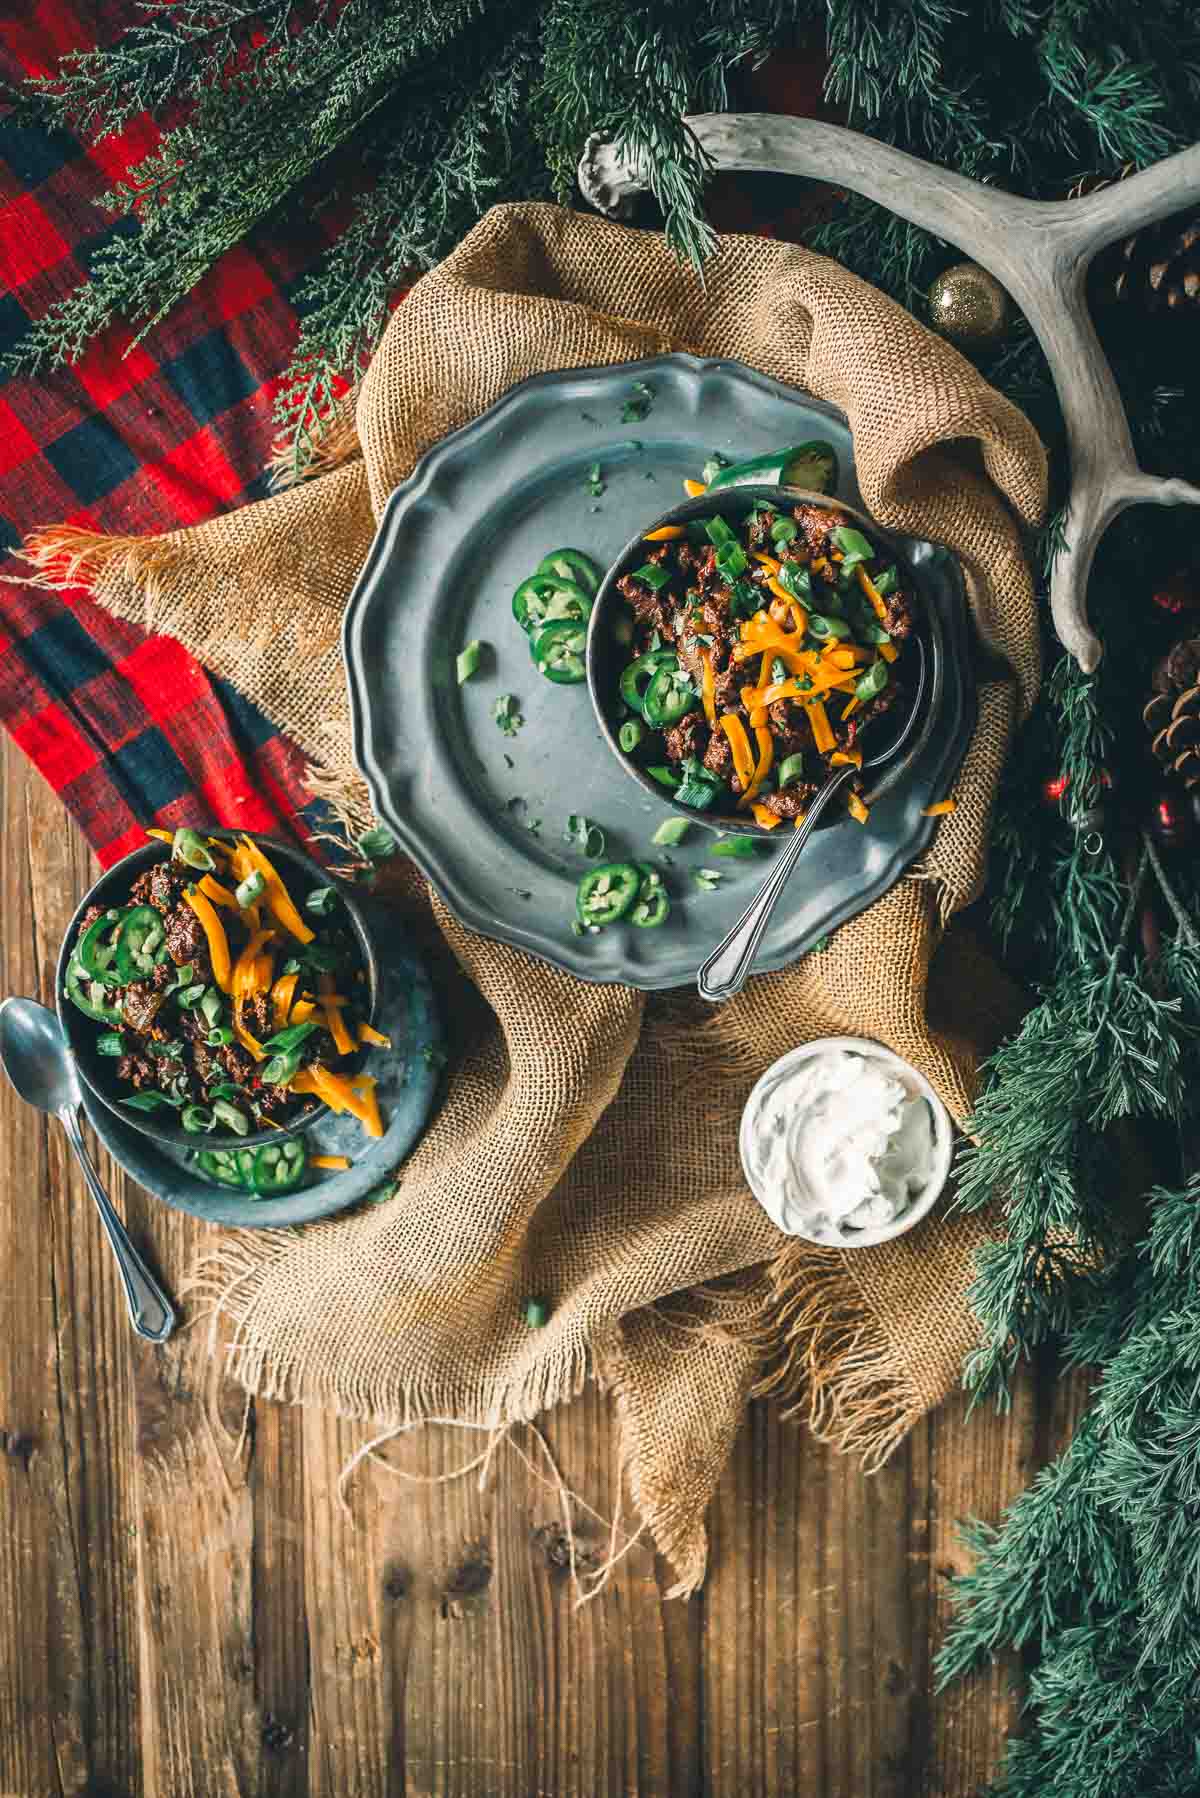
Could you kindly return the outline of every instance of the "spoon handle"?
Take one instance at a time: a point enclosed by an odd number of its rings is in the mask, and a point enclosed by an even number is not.
[[[177,1320],[175,1311],[148,1269],[127,1233],[93,1167],[85,1147],[76,1111],[65,1107],[59,1114],[72,1148],[81,1167],[118,1265],[124,1287],[130,1319],[135,1332],[153,1342],[164,1342],[174,1330]]]
[[[751,970],[758,947],[783,888],[821,813],[832,798],[858,771],[850,765],[837,770],[815,796],[803,823],[782,855],[776,859],[757,894],[721,943],[699,970],[697,980],[699,995],[714,1003],[730,999],[741,989]]]

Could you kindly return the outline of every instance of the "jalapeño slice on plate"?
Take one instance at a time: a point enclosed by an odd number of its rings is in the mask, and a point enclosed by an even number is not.
[[[629,922],[640,928],[656,928],[664,923],[670,912],[670,902],[661,875],[654,869],[646,864],[636,864],[641,880],[636,899],[629,913]]]
[[[637,900],[643,877],[641,870],[633,863],[618,862],[605,864],[584,874],[577,889],[576,908],[578,921],[585,927],[604,927],[625,916]]]
[[[252,1189],[263,1196],[277,1196],[294,1190],[303,1177],[307,1164],[307,1153],[303,1142],[300,1138],[287,1137],[265,1144],[256,1152],[251,1175]]]
[[[551,622],[564,620],[586,622],[592,609],[592,596],[573,579],[537,574],[523,581],[514,594],[512,606],[514,617],[524,630],[534,634]]]
[[[541,560],[535,572],[536,577],[555,577],[560,581],[573,581],[593,598],[597,591],[602,577],[602,572],[595,562],[583,552],[570,548],[563,548],[552,552]]]
[[[587,630],[583,622],[565,619],[548,623],[531,643],[531,652],[540,672],[548,679],[557,684],[575,684],[584,680]]]

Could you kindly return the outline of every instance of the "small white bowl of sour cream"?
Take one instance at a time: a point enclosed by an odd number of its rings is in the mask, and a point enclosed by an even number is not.
[[[902,1058],[868,1038],[832,1037],[810,1042],[784,1055],[764,1072],[746,1102],[739,1134],[740,1157],[751,1190],[781,1231],[820,1245],[852,1249],[882,1243],[904,1234],[932,1209],[947,1183],[954,1152],[954,1126],[947,1109],[926,1078]]]

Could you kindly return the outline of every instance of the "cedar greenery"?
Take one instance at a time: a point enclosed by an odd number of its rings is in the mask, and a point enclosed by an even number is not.
[[[72,57],[17,97],[17,110],[98,138],[146,107],[170,120],[161,143],[111,198],[117,234],[92,256],[88,281],[32,325],[14,363],[30,369],[75,356],[114,317],[141,329],[172,307],[226,248],[275,214],[349,215],[297,293],[303,326],[279,409],[301,465],[381,332],[395,288],[440,257],[495,200],[569,194],[586,133],[605,129],[648,165],[667,228],[681,253],[701,261],[713,242],[702,206],[708,170],[679,113],[741,105],[743,70],[771,48],[826,34],[829,96],[857,129],[1036,198],[1065,196],[1083,176],[1108,179],[1200,138],[1200,31],[1191,0],[730,0],[448,0],[439,8],[391,0],[143,0],[143,22],[111,47]],[[967,1374],[978,1393],[1001,1396],[1018,1359],[1052,1336],[1065,1339],[1070,1360],[1102,1369],[1095,1400],[1069,1449],[1013,1506],[1000,1527],[971,1526],[976,1568],[958,1584],[959,1611],[939,1666],[949,1680],[1012,1645],[1034,1655],[1027,1729],[1012,1748],[997,1790],[1011,1798],[1173,1798],[1200,1788],[1194,1693],[1199,1667],[1200,1537],[1200,1175],[1151,1192],[1146,1213],[1131,1207],[1111,1139],[1148,1118],[1190,1137],[1200,1092],[1200,886],[1194,861],[1169,862],[1116,816],[1140,812],[1140,691],[1167,629],[1146,603],[1152,586],[1195,555],[1194,512],[1126,513],[1100,546],[1089,603],[1108,650],[1097,676],[1084,677],[1051,644],[1044,697],[1007,767],[995,822],[990,900],[994,929],[1038,997],[1022,1028],[994,1057],[977,1109],[978,1142],[962,1157],[960,1203],[999,1202],[1007,1229],[980,1262],[974,1292],[982,1339]],[[1144,332],[1131,307],[1097,317],[1145,467],[1198,480],[1196,345],[1163,322]],[[920,313],[929,281],[957,256],[942,242],[853,197],[809,239]],[[998,350],[980,356],[989,379],[1028,411],[1050,447],[1062,492],[1062,422],[1037,342],[1019,320]],[[1165,923],[1160,945],[1142,939],[1141,912],[1153,896]],[[1067,778],[1061,807],[1037,802],[1048,777]],[[1061,520],[1043,534],[1047,561],[1061,540]]]

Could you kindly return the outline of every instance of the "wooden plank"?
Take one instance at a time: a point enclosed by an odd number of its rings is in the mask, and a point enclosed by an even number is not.
[[[928,1455],[922,1458],[926,1482],[924,1508],[928,1521],[928,1558],[932,1598],[931,1655],[941,1643],[951,1616],[947,1580],[969,1568],[970,1558],[957,1536],[957,1523],[972,1515],[996,1522],[1009,1502],[1028,1484],[1038,1466],[1038,1381],[1035,1371],[1025,1367],[1014,1380],[1011,1410],[1001,1415],[986,1405],[969,1412],[965,1395],[955,1394],[942,1406],[927,1428]],[[951,1687],[932,1702],[929,1783],[930,1798],[961,1798],[985,1786],[998,1769],[1007,1735],[1018,1725],[1020,1664],[1008,1655],[988,1669]]]
[[[136,1659],[136,1530],[128,1486],[120,1478],[130,1456],[132,1413],[124,1301],[91,1202],[59,1129],[17,1100],[4,1084],[2,1122],[5,1201],[0,1226],[0,1263],[5,1271],[2,1427],[11,1443],[0,1481],[15,1513],[0,1516],[0,1533],[20,1556],[20,1578],[9,1603],[0,1578],[0,1615],[14,1632],[1,1658],[17,1671],[18,1689],[0,1703],[0,1789],[73,1791],[90,1777],[127,1786],[135,1770],[139,1694],[126,1672]],[[78,832],[65,829],[60,803],[6,740],[4,748],[4,993],[26,993],[52,1005],[54,960],[78,893],[93,879],[90,856]],[[18,1752],[35,1757],[10,1777],[5,1757]],[[21,1725],[6,1728],[11,1701]]]
[[[914,1622],[907,1576],[909,1480],[905,1450],[879,1474],[865,1479],[853,1462],[816,1443],[800,1425],[784,1421],[773,1406],[753,1405],[712,1510],[713,1566],[705,1591],[706,1787],[716,1798],[801,1791],[851,1795],[908,1793],[914,1719],[921,1702],[923,1665],[912,1663],[924,1617]]]
[[[309,1789],[315,1794],[493,1794],[510,1797],[601,1798],[629,1793],[666,1798],[696,1790],[699,1680],[697,1606],[662,1606],[664,1573],[647,1545],[637,1544],[614,1571],[609,1588],[576,1611],[561,1506],[530,1432],[515,1432],[536,1473],[509,1447],[497,1449],[487,1490],[481,1494],[476,1473],[453,1478],[485,1445],[481,1434],[435,1427],[388,1446],[388,1460],[422,1484],[365,1467],[350,1491],[354,1528],[341,1516],[333,1496],[336,1473],[359,1436],[315,1414],[306,1419],[310,1524],[307,1541],[314,1745]],[[608,1403],[591,1390],[546,1421],[544,1432],[567,1484],[598,1511],[608,1510],[616,1472]],[[608,1551],[608,1532],[578,1506],[572,1514],[581,1572],[596,1568]]]

